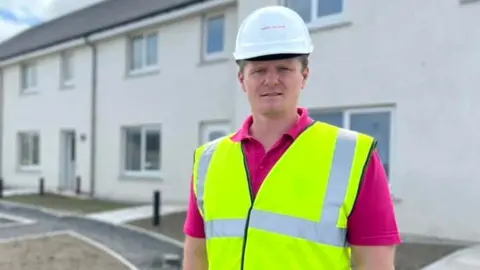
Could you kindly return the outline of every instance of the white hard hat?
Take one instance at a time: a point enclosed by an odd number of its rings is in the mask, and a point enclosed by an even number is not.
[[[298,13],[284,6],[268,6],[256,10],[247,16],[243,21],[237,33],[236,44],[234,55],[235,60],[242,60],[271,55],[290,54],[310,54],[313,50],[313,45],[308,28],[303,20]]]

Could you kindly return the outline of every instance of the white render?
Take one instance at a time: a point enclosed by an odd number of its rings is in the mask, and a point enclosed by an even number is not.
[[[38,189],[39,177],[45,177],[45,189],[57,190],[60,173],[60,130],[65,129],[75,129],[78,134],[86,133],[88,141],[90,140],[90,123],[91,71],[91,50],[87,47],[74,48],[76,75],[73,88],[65,88],[61,86],[61,82],[58,75],[60,59],[59,54],[50,54],[36,59],[37,64],[38,82],[35,93],[21,94],[20,85],[20,72],[17,64],[3,68],[3,90],[4,100],[3,109],[2,174],[7,185],[32,188]],[[21,170],[18,165],[17,131],[40,131],[40,168],[35,168],[31,170]],[[77,174],[85,179],[82,184],[82,188],[89,191],[90,159],[90,147],[88,142],[83,142],[78,141],[77,148]]]
[[[479,22],[480,5],[474,1],[467,4],[456,1],[377,1],[368,5],[360,1],[346,0],[346,14],[317,24],[311,30],[316,49],[311,58],[311,74],[300,104],[313,110],[319,109],[391,110],[393,114],[391,132],[391,183],[401,230],[405,233],[465,240],[480,241],[480,216],[475,214],[480,205],[478,198],[480,187],[476,171],[480,157],[480,141],[475,139],[480,111],[473,102],[480,99],[478,88],[480,81],[480,32],[475,30]],[[124,33],[95,41],[98,45],[97,141],[96,156],[96,196],[123,200],[150,201],[153,189],[162,189],[163,200],[185,204],[187,200],[194,147],[199,145],[203,122],[226,123],[234,132],[249,113],[249,106],[236,78],[236,67],[231,58],[237,26],[250,11],[265,5],[278,4],[277,0],[244,0],[226,9],[227,30],[225,59],[206,61],[201,58],[202,18],[199,14],[160,25],[150,25],[143,30],[159,30],[159,69],[145,74],[129,75],[126,68],[127,37]],[[41,58],[40,95],[19,96],[18,66],[13,64],[3,69],[4,108],[3,112],[2,173],[7,183],[35,188],[39,176],[44,176],[48,186],[54,188],[58,182],[59,150],[59,129],[71,127],[87,135],[87,141],[78,144],[78,174],[89,181],[90,165],[90,114],[91,74],[90,49],[85,45],[77,49],[76,85],[74,89],[62,91],[58,89],[58,57],[55,53]],[[160,176],[126,176],[121,173],[121,129],[124,125],[160,124],[162,132],[162,171]],[[18,172],[16,166],[16,132],[22,129],[37,129],[41,130],[41,172]]]
[[[97,195],[120,198],[150,200],[153,189],[161,189],[165,200],[185,203],[188,198],[188,190],[193,159],[193,151],[199,144],[199,128],[202,121],[228,121],[234,114],[234,92],[236,88],[236,68],[233,61],[205,62],[201,61],[201,48],[197,45],[202,39],[201,26],[202,18],[198,16],[172,24],[159,27],[159,69],[149,74],[127,75],[125,65],[126,39],[122,37],[103,43],[99,46],[99,96],[98,129],[97,168]],[[120,130],[123,125],[160,124],[162,131],[162,172],[161,178],[135,177],[120,175]],[[228,35],[227,50],[232,50],[236,27],[236,15],[234,7],[226,10]]]

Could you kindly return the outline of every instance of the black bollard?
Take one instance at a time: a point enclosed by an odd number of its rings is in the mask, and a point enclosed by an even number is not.
[[[0,198],[3,198],[4,184],[3,178],[0,178]]]
[[[155,190],[153,196],[153,213],[152,222],[153,226],[159,226],[161,221],[160,213],[161,205],[161,194],[159,190]]]
[[[44,193],[44,179],[42,176],[39,180],[39,195],[42,195],[43,197]]]
[[[82,177],[78,176],[76,178],[76,195],[80,195],[81,193],[81,178]]]

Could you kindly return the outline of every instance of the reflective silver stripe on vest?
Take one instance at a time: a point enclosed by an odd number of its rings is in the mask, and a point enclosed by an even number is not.
[[[204,186],[207,173],[213,154],[217,146],[220,141],[220,138],[209,143],[206,147],[199,160],[198,172],[197,177],[197,198],[198,206],[201,212],[205,214],[204,207],[204,191],[205,187]]]
[[[346,229],[337,227],[337,223],[347,192],[349,182],[349,178],[355,152],[357,140],[357,133],[346,130],[341,130],[337,139],[326,195],[320,222],[314,222],[303,219],[260,210],[252,209],[249,222],[249,227],[290,236],[305,239],[314,242],[334,246],[343,247],[347,245],[346,236]],[[207,239],[219,237],[244,237],[246,219],[219,219],[206,222],[205,227],[206,235]],[[204,182],[211,157],[218,143],[218,142],[209,145],[203,154],[199,164],[197,188],[197,195],[200,209],[204,213],[203,205],[204,187]]]

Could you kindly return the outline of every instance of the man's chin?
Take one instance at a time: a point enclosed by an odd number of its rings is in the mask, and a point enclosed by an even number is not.
[[[267,117],[280,117],[284,115],[285,113],[285,111],[283,107],[275,107],[271,106],[273,107],[265,108],[261,111],[261,114]]]

